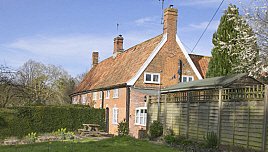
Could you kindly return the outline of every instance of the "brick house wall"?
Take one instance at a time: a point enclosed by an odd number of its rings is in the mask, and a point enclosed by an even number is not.
[[[148,95],[137,91],[136,91],[132,87],[130,94],[130,113],[129,118],[130,116],[129,123],[129,135],[134,137],[137,138],[138,138],[138,131],[141,130],[146,130],[146,126],[142,125],[139,125],[135,124],[136,108],[143,107],[147,107],[146,101],[145,103],[144,100],[144,96]]]
[[[113,119],[113,108],[118,108],[118,123],[126,119],[126,88],[118,88],[118,98],[113,98],[114,90],[114,89],[109,90],[110,92],[110,97],[106,99],[107,91],[108,90],[104,90],[104,96],[101,98],[104,98],[104,104],[102,105],[102,100],[99,95],[101,92],[102,91],[98,91],[97,94],[97,100],[94,100],[92,101],[93,107],[97,108],[101,108],[101,106],[103,106],[104,109],[109,108],[109,133],[113,134],[117,134],[118,128],[118,124],[112,123]],[[93,94],[92,92],[91,94]]]

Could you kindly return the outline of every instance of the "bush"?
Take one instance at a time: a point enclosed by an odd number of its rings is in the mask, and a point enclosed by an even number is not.
[[[118,135],[120,136],[124,136],[128,135],[129,131],[128,123],[127,123],[125,119],[119,123],[118,126]]]
[[[208,131],[207,136],[204,137],[205,145],[205,147],[210,148],[216,148],[218,145],[218,141],[217,134],[213,132],[209,132]]]
[[[153,121],[153,122],[150,127],[149,134],[150,132],[150,138],[153,139],[157,138],[158,137],[162,136],[163,132],[163,126],[160,121]]]
[[[176,141],[176,137],[173,135],[166,135],[164,138],[164,139],[167,144],[174,145]]]
[[[105,128],[105,109],[93,109],[86,106],[70,105],[68,106],[42,106],[20,107],[14,107],[6,109],[0,108],[0,139],[12,136],[22,137],[26,135],[30,132],[44,133],[51,132],[55,131],[60,128],[65,128],[69,131],[74,131],[82,127],[82,123],[92,123],[99,124],[101,129]]]

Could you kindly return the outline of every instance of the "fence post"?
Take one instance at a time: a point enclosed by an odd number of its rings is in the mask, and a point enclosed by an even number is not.
[[[220,146],[221,140],[221,118],[222,104],[222,89],[219,89],[219,99],[218,103],[219,101],[218,106],[218,129],[217,133],[218,139],[218,143]]]
[[[167,130],[166,126],[167,112],[167,94],[165,94],[164,103],[164,119],[163,123],[164,135],[166,135]],[[170,99],[170,94],[169,97]]]
[[[262,135],[262,151],[265,151],[266,149],[266,137],[267,121],[267,117],[268,105],[267,101],[268,103],[267,99],[268,101],[268,85],[265,85],[264,100],[264,117]]]
[[[187,140],[189,137],[189,117],[190,111],[189,113],[190,109],[190,101],[191,97],[190,99],[191,93],[189,90],[187,93],[187,123],[186,134]]]

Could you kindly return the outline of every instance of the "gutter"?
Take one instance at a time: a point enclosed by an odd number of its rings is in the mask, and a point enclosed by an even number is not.
[[[68,96],[72,97],[78,95],[80,95],[93,92],[102,91],[113,89],[117,88],[121,88],[128,87],[127,83],[123,83],[123,84],[114,85],[106,87],[99,88],[90,90],[86,90],[73,93]]]

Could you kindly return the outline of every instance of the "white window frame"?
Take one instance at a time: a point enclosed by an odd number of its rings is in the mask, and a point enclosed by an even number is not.
[[[72,104],[78,104],[77,100],[77,96],[76,96],[72,98]]]
[[[101,103],[99,108],[101,109],[102,108],[102,104]]]
[[[93,92],[93,100],[97,100],[97,92]]]
[[[100,91],[99,94],[99,99],[102,99],[102,91]]]
[[[188,80],[190,79],[188,78],[192,78],[192,81],[194,81],[194,77],[193,76],[183,75],[182,76],[182,80],[181,78],[182,82],[192,82]],[[183,81],[183,78],[186,78],[186,81]]]
[[[86,95],[81,95],[81,103],[82,105],[86,105]]]
[[[119,98],[119,89],[114,89],[113,92],[113,98]]]
[[[104,98],[109,99],[110,97],[110,90],[107,90],[106,93],[106,97]]]
[[[160,73],[153,73],[145,72],[144,75],[144,83],[151,83],[156,84],[160,84]],[[146,79],[146,75],[149,75],[147,74],[151,75],[151,81],[147,81]],[[156,82],[157,81],[153,81],[153,76],[156,75],[158,76],[158,81]]]
[[[111,110],[113,110],[112,119],[112,124],[116,124],[117,126],[118,122],[118,115],[119,109],[115,107]]]
[[[147,107],[138,107],[140,108],[136,108],[135,111],[135,125],[137,125],[146,126],[147,120]],[[141,118],[143,118],[143,123],[141,123]],[[141,111],[142,110],[144,111],[142,114]],[[138,110],[138,114],[137,116],[137,112]],[[146,110],[146,114],[145,111],[145,109]]]

